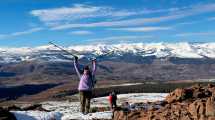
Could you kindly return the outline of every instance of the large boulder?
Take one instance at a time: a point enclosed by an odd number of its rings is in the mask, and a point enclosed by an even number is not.
[[[49,112],[49,110],[44,109],[42,106],[42,104],[30,104],[28,105],[27,105],[21,108],[22,110],[26,111],[31,110],[35,110]]]
[[[166,97],[166,101],[169,103],[171,103],[182,99],[185,94],[184,90],[182,89],[176,89],[176,90],[172,92]]]
[[[181,101],[192,97],[193,93],[192,89],[185,89],[177,88],[176,90],[172,92],[166,97],[166,101],[169,103],[176,102],[177,101]]]
[[[193,96],[191,97],[196,98],[202,98],[209,97],[213,94],[212,93],[206,86],[206,88],[200,85],[196,85],[191,88],[193,92]]]
[[[211,95],[215,95],[215,85],[211,84],[208,84],[208,91],[209,91],[213,94]]]
[[[121,111],[114,111],[113,116],[113,120],[126,120],[127,116],[127,114],[125,112]]]
[[[205,103],[207,101],[203,100],[199,99],[201,100],[197,100],[190,104],[188,108],[188,110],[195,120],[196,119],[205,119],[205,108],[206,110]]]
[[[206,104],[206,115],[209,116],[215,117],[215,97],[213,96],[209,98],[208,97]]]

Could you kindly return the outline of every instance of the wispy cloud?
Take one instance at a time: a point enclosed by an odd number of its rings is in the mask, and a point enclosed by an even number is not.
[[[17,36],[29,34],[43,30],[45,28],[37,27],[39,28],[34,28],[24,31],[12,33],[9,35],[13,36]]]
[[[138,14],[134,11],[120,10],[115,10],[115,9],[111,7],[101,6],[93,6],[82,4],[76,4],[71,7],[66,7],[47,9],[33,10],[29,13],[32,15],[38,17],[41,21],[46,23],[50,25],[51,24],[57,22],[65,22],[79,20],[85,18],[105,17],[123,17]]]
[[[204,13],[211,12],[215,11],[215,4],[205,4],[207,5],[203,5],[193,6],[188,8],[184,8],[180,10],[178,10],[166,16],[162,16],[149,18],[135,18],[124,20],[113,21],[103,22],[86,23],[82,23],[64,24],[52,27],[51,29],[54,30],[59,30],[73,28],[78,28],[95,27],[116,27],[127,26],[142,25],[150,23],[157,23],[164,22],[172,20],[175,20],[183,18],[190,16]]]
[[[5,34],[0,34],[0,39],[5,38]]]
[[[60,22],[65,22],[79,20],[84,18],[88,18],[103,17],[120,17],[120,18],[134,15],[151,14],[155,13],[172,12],[180,10],[178,8],[160,9],[145,9],[147,8],[141,9],[128,10],[124,9],[117,9],[112,7],[106,6],[95,6],[83,4],[74,4],[73,6],[69,7],[52,8],[46,9],[42,9],[34,10],[30,11],[30,14],[40,19],[40,21],[44,22],[48,25],[54,25],[59,23]]]
[[[215,37],[215,32],[194,32],[190,33],[184,33],[176,34],[175,36],[181,37],[192,36],[203,36],[214,35]]]
[[[208,18],[197,20],[188,21],[184,22],[178,23],[172,26],[176,26],[187,25],[191,25],[199,23],[204,22],[215,20],[215,17],[210,17]]]
[[[74,5],[74,6],[70,8],[68,7],[57,8],[49,9],[34,10],[30,12],[33,15],[37,17],[39,17],[40,20],[45,22],[52,21],[64,20],[71,19],[78,19],[87,17],[91,16],[91,14],[96,12],[100,9],[99,7],[95,7],[79,5]]]
[[[114,36],[110,37],[105,37],[101,38],[89,39],[85,41],[92,43],[90,44],[97,44],[102,43],[103,45],[103,43],[107,44],[112,43],[110,44],[117,43],[128,43],[132,42],[130,43],[137,42],[142,42],[144,40],[152,38],[154,36]]]
[[[171,27],[131,27],[127,28],[112,28],[108,30],[118,30],[123,31],[138,32],[147,32],[156,31],[165,30],[169,30],[173,28]]]
[[[94,34],[90,31],[73,31],[68,34],[79,35],[87,35]]]
[[[82,28],[99,27],[117,27],[128,26],[139,25],[143,25],[149,23],[153,23],[166,21],[175,19],[180,18],[185,15],[172,15],[170,16],[166,16],[151,18],[140,18],[125,20],[116,21],[104,22],[87,23],[85,24],[68,24],[56,26],[51,28],[53,30],[59,30],[73,28]]]
[[[0,39],[6,38],[9,37],[18,36],[30,34],[36,32],[43,30],[45,29],[41,27],[36,27],[38,28],[32,28],[28,30],[24,31],[17,32],[6,34],[0,34]]]
[[[195,24],[203,21],[198,20],[200,21],[196,21],[184,22],[179,23],[176,25],[188,25]]]
[[[168,13],[175,12],[181,10],[178,8],[170,8],[166,9],[143,9],[138,12],[141,14],[147,14],[160,13]]]
[[[211,21],[215,20],[215,17],[212,17],[208,18],[209,21]]]
[[[178,27],[190,25],[197,24],[208,20],[192,20],[194,21],[189,21],[177,23],[171,26],[174,27]]]

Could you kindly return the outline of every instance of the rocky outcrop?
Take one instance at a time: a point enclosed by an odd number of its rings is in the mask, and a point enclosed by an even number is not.
[[[1,108],[8,111],[24,111],[33,110],[44,111],[49,112],[49,111],[43,108],[41,104],[26,104],[22,105],[15,105],[5,106]]]
[[[179,89],[177,89],[173,92],[172,92],[167,96],[166,100],[169,104],[170,103],[178,101],[181,101],[187,98],[188,96],[187,92],[188,90],[177,88]],[[192,95],[192,92],[191,93]]]
[[[205,104],[205,100],[197,100],[195,101],[189,105],[188,110],[188,111],[192,116],[194,119],[198,119],[205,118],[205,108],[206,110]]]
[[[160,105],[160,109],[153,109],[130,111],[126,113],[122,111],[124,110],[114,112],[114,120],[175,120],[215,120],[215,85],[210,84],[207,86],[195,85],[189,88],[181,89],[177,89],[169,94],[165,99],[166,103],[167,104]]]
[[[206,104],[206,115],[209,116],[215,116],[215,97],[213,96],[209,98],[208,97]]]
[[[33,110],[44,111],[49,112],[49,111],[44,109],[41,104],[26,104],[25,106],[21,106],[15,105],[0,107],[0,120],[16,120],[16,117],[9,111],[24,111]]]
[[[7,110],[4,109],[0,107],[0,120],[16,120],[15,116]]]

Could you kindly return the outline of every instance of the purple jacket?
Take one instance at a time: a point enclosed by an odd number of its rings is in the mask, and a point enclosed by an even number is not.
[[[81,91],[91,91],[94,86],[94,81],[96,69],[96,65],[94,62],[92,72],[91,74],[93,75],[90,77],[89,75],[83,74],[81,76],[80,72],[79,65],[77,61],[74,61],[74,66],[80,80],[78,90]]]

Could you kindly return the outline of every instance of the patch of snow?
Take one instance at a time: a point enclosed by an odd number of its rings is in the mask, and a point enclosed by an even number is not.
[[[142,102],[152,102],[161,101],[165,99],[165,97],[169,94],[167,93],[132,93],[128,94],[121,94],[117,95],[118,100],[117,103],[118,104],[120,105],[125,102],[133,103]],[[94,105],[107,105],[109,104],[107,99],[109,98],[106,97],[102,97],[98,98],[95,98],[93,99],[94,103]]]
[[[17,120],[61,120],[62,114],[58,112],[51,112],[35,111],[9,111],[14,114]]]
[[[79,113],[69,114],[71,115],[68,114],[62,117],[62,120],[68,120],[72,119],[79,120],[86,120],[101,119],[112,119],[112,112],[110,111],[106,111],[102,112],[90,113],[86,115],[81,114],[83,113]]]
[[[125,86],[138,85],[143,84],[144,83],[127,83],[123,84],[113,85],[109,85],[112,86]],[[108,87],[109,87],[109,86],[108,86]]]
[[[80,111],[80,104],[79,102],[75,102],[61,101],[62,102],[56,101],[50,101],[48,102],[43,102],[42,105],[43,103],[43,108],[56,112],[59,112],[63,114],[62,120],[75,119],[87,120],[96,119],[111,119],[112,113],[111,111],[98,112],[92,113],[86,114],[88,115],[83,115]],[[95,102],[94,104],[92,99],[91,101],[91,107],[93,107],[97,106],[101,107],[103,105],[95,105]],[[105,105],[105,106],[109,106],[107,105],[109,104]]]
[[[80,103],[78,102],[60,101],[50,101],[46,102],[43,102],[43,108],[56,112],[59,112],[63,114],[62,120],[67,120],[68,118],[73,119],[89,119],[87,120],[94,119],[111,119],[112,113],[111,111],[107,111],[101,112],[91,113],[87,115],[85,115],[81,114],[80,109]],[[133,93],[129,94],[120,94],[117,96],[118,98],[117,104],[120,105],[124,103],[125,102],[129,102],[130,104],[138,102],[147,102],[160,101],[164,99],[167,95],[167,93]],[[109,103],[107,95],[106,97],[93,98],[91,101],[91,107],[109,107]],[[76,96],[78,97],[77,94]]]
[[[44,109],[52,111],[52,112],[31,111],[12,111],[12,113],[16,115],[17,120],[52,120],[52,118],[55,118],[57,120],[61,120],[78,119],[83,120],[102,119],[111,119],[112,115],[112,112],[110,111],[99,112],[91,113],[84,115],[80,112],[80,104],[79,102],[59,101],[49,101],[45,102],[41,102],[42,106]],[[130,102],[128,103],[131,104],[139,102],[149,102],[160,101],[164,99],[167,95],[167,93],[134,93],[130,94],[120,94],[117,96],[118,98],[117,104],[120,105],[126,102]],[[107,96],[105,97],[93,98],[91,101],[91,107],[108,107],[109,105],[108,98]]]

